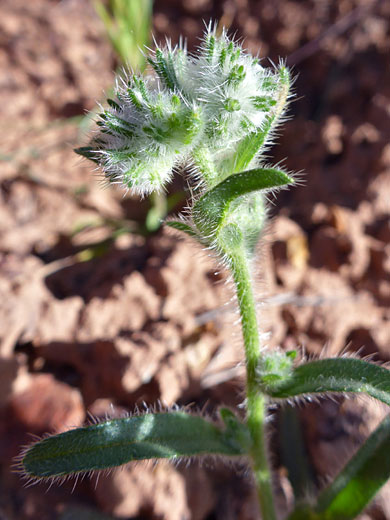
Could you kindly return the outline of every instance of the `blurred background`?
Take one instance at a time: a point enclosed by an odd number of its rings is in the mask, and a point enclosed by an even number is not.
[[[390,361],[390,172],[389,0],[111,0],[107,2],[84,0],[0,0],[0,93],[1,105],[0,184],[0,519],[5,520],[93,519],[254,520],[256,516],[249,477],[244,465],[233,468],[217,461],[175,466],[167,464],[132,466],[106,476],[50,487],[44,483],[27,489],[9,467],[28,437],[84,424],[88,412],[96,416],[119,415],[144,403],[191,404],[212,416],[220,404],[238,406],[243,398],[242,348],[233,305],[222,305],[233,296],[223,273],[198,247],[159,227],[160,219],[184,206],[187,193],[185,183],[176,179],[166,196],[137,201],[117,190],[104,188],[90,164],[80,161],[71,149],[86,143],[98,101],[111,92],[116,71],[125,63],[142,70],[146,63],[138,49],[169,37],[175,43],[182,34],[194,50],[208,20],[216,20],[244,40],[244,46],[262,58],[265,66],[284,57],[295,73],[295,98],[270,159],[293,171],[304,171],[304,184],[279,195],[272,208],[272,221],[257,259],[258,294],[263,329],[271,334],[269,343],[286,349],[303,348],[307,356],[337,355],[348,350],[384,363]],[[371,402],[338,399],[273,412],[271,442],[280,510],[289,510],[292,494],[287,472],[297,472],[300,487],[312,493],[336,472],[383,416],[384,410]],[[385,489],[363,518],[375,520],[390,519],[390,489]],[[300,452],[301,467],[290,467],[290,453]]]

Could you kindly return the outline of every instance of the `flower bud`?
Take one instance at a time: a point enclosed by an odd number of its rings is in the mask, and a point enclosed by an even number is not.
[[[88,146],[75,150],[80,154],[98,163],[109,182],[117,182],[141,195],[162,189],[171,178],[173,169],[186,163],[195,166],[197,177],[206,188],[214,185],[233,173],[236,162],[238,145],[249,135],[263,132],[265,137],[259,140],[261,148],[266,144],[269,132],[283,112],[280,106],[281,92],[281,74],[277,71],[263,68],[258,61],[229,38],[225,31],[217,37],[215,28],[209,26],[197,53],[191,56],[182,45],[174,48],[168,43],[165,48],[158,47],[148,60],[155,73],[155,78],[145,78],[135,75],[117,80],[115,92],[116,98],[107,100],[108,109],[101,113],[97,122],[100,131]]]

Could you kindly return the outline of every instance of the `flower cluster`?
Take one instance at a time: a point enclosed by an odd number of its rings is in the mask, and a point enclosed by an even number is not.
[[[283,112],[288,94],[288,73],[282,64],[278,69],[268,69],[261,66],[259,62],[228,37],[225,31],[217,37],[216,29],[210,26],[205,33],[196,55],[189,54],[183,44],[173,48],[169,43],[165,48],[157,47],[148,61],[155,72],[154,76],[142,77],[135,75],[119,78],[116,83],[115,100],[108,100],[109,107],[100,114],[97,124],[100,130],[88,146],[78,149],[78,153],[96,162],[103,170],[108,181],[119,183],[141,195],[162,189],[170,179],[175,168],[184,164],[191,165],[206,188],[211,187],[236,171],[238,154],[242,144],[250,136],[258,136],[256,148],[248,164],[259,155]]]

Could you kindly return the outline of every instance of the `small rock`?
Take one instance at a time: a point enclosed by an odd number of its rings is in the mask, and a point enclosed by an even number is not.
[[[26,390],[16,394],[10,399],[10,409],[16,419],[25,425],[27,429],[36,432],[59,432],[82,425],[85,418],[85,412],[81,395],[78,390],[56,380],[52,375],[46,374],[32,375],[29,386]]]

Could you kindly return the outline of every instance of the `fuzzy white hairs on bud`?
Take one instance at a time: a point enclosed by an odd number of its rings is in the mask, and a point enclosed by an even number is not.
[[[97,163],[103,169],[107,181],[119,184],[142,196],[163,189],[170,180],[174,169],[182,165],[190,165],[204,187],[209,188],[235,172],[237,146],[248,136],[264,129],[263,147],[272,134],[269,128],[275,126],[284,109],[280,110],[280,99],[284,97],[283,74],[286,68],[270,69],[262,67],[257,59],[228,37],[224,29],[219,37],[215,27],[210,24],[204,34],[197,53],[189,54],[183,44],[174,47],[168,42],[164,49],[158,46],[148,59],[155,73],[154,77],[142,77],[133,74],[116,80],[115,99],[107,100],[109,107],[100,114],[97,123],[100,129],[89,145],[75,151]]]

